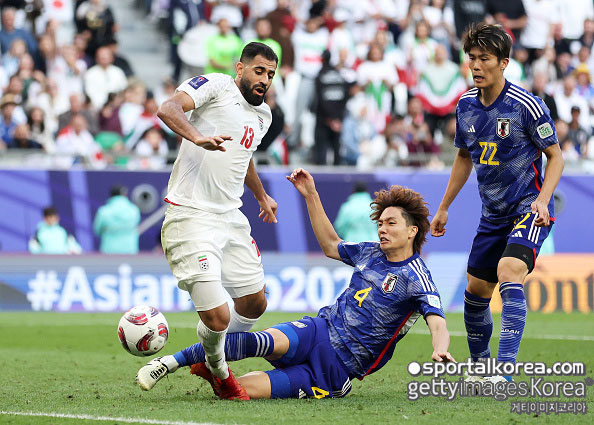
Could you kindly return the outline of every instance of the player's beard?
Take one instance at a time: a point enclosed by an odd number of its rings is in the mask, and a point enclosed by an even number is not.
[[[241,78],[240,81],[239,88],[243,96],[249,104],[254,106],[258,106],[262,104],[264,100],[264,96],[267,90],[267,88],[262,84],[256,84],[252,86],[249,80],[245,78]],[[259,86],[264,89],[264,94],[260,96],[254,93],[254,89]]]

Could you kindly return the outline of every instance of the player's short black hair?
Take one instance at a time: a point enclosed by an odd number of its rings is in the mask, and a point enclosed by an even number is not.
[[[110,196],[127,196],[127,189],[125,186],[119,185],[115,185],[111,187],[110,192]]]
[[[58,214],[56,208],[52,206],[49,206],[43,209],[43,214],[44,218],[50,217],[51,216],[55,216]]]
[[[245,46],[243,50],[240,58],[240,62],[244,63],[248,63],[252,61],[256,56],[260,55],[268,60],[275,61],[278,65],[278,57],[274,51],[270,47],[263,43],[257,42],[250,42]]]
[[[373,221],[378,221],[385,209],[389,207],[397,207],[401,209],[403,218],[405,219],[408,226],[416,226],[418,230],[413,242],[413,253],[420,254],[422,246],[426,241],[426,236],[430,228],[430,224],[428,219],[429,213],[427,204],[421,194],[409,188],[397,185],[392,185],[389,190],[384,189],[375,193],[375,198],[371,205],[372,211],[370,216]]]
[[[501,25],[495,24],[477,23],[479,24],[472,24],[465,32],[463,36],[463,49],[465,53],[469,53],[471,49],[477,47],[490,53],[496,55],[499,61],[505,58],[509,58],[512,45],[512,38]]]

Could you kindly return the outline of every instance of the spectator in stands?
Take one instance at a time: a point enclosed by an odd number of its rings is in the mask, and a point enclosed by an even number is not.
[[[417,97],[419,98],[427,115],[427,120],[433,133],[438,128],[443,129],[446,120],[454,113],[459,97],[466,91],[467,87],[465,80],[460,72],[459,66],[448,59],[446,48],[440,44],[436,46],[435,55],[421,74],[416,92]]]
[[[117,39],[113,38],[106,41],[104,45],[110,49],[112,53],[114,59],[113,61],[113,65],[121,69],[124,73],[127,78],[134,76],[134,72],[128,60],[124,57],[119,54],[118,49],[118,44]]]
[[[416,85],[419,75],[426,67],[429,62],[435,55],[435,49],[438,43],[430,37],[430,27],[426,20],[422,19],[416,25],[413,39],[406,39],[404,46],[405,53],[409,67],[409,71],[411,75],[409,78],[409,85]]]
[[[24,40],[19,38],[15,38],[12,42],[9,49],[2,56],[2,65],[6,73],[9,77],[17,73],[19,66],[20,61],[23,56],[27,53],[27,48],[26,44]]]
[[[32,57],[27,53],[21,57],[18,69],[17,74],[23,83],[23,89],[22,94],[23,102],[26,103],[32,99],[36,99],[39,94],[41,93],[46,82],[46,76],[40,71],[34,69],[34,62]]]
[[[16,9],[13,7],[3,7],[1,14],[2,28],[0,31],[0,52],[8,52],[12,43],[15,39],[20,39],[24,40],[27,46],[27,51],[33,55],[37,54],[37,43],[33,35],[25,29],[15,27],[15,21]]]
[[[314,153],[314,163],[318,165],[327,165],[327,150],[331,147],[333,154],[333,165],[338,165],[341,163],[340,152],[340,137],[342,129],[342,122],[345,115],[346,105],[349,95],[350,85],[336,68],[330,64],[331,54],[327,49],[322,56],[322,67],[318,75],[315,80],[314,111],[316,118],[315,130]]]
[[[560,18],[559,2],[555,0],[523,0],[523,4],[526,12],[526,25],[522,31],[519,41],[527,50],[529,55],[528,62],[531,63],[541,55],[546,46],[551,43],[553,31],[553,25],[558,23]]]
[[[224,73],[233,76],[235,73],[235,64],[239,58],[243,45],[241,39],[233,32],[228,20],[222,16],[217,23],[219,32],[211,37],[207,40],[206,47],[208,62],[205,68],[205,73]]]
[[[549,93],[547,89],[548,79],[547,74],[540,72],[534,74],[533,79],[533,83],[531,92],[535,95],[541,98],[549,109],[551,118],[556,122],[558,118],[558,115],[556,103],[554,98]]]
[[[292,13],[290,0],[278,0],[275,9],[268,13],[266,17],[271,24],[271,33],[270,37],[280,44],[283,56],[282,60],[283,62],[282,74],[284,75],[294,67],[294,52],[293,45],[291,41],[291,33],[293,32],[296,22],[296,20]]]
[[[23,149],[43,149],[43,146],[39,143],[31,138],[31,134],[29,126],[27,123],[23,123],[16,126],[14,133],[14,140],[13,144],[10,148]]]
[[[125,138],[130,135],[134,128],[135,124],[144,110],[144,105],[147,95],[146,86],[141,82],[135,78],[134,78],[128,87],[123,91],[123,101],[119,110],[119,117],[122,130],[122,134]]]
[[[486,4],[486,0],[453,0],[453,8],[455,25],[456,35],[458,43],[464,33],[470,24],[483,21],[487,13]]]
[[[357,69],[357,84],[365,93],[367,115],[369,120],[370,119],[376,133],[383,133],[392,111],[392,91],[395,84],[399,81],[397,75],[393,66],[384,60],[383,50],[380,44],[376,43],[370,43],[367,59]]]
[[[126,148],[131,151],[134,150],[136,145],[142,136],[149,128],[158,127],[168,132],[168,134],[172,134],[170,129],[163,123],[161,119],[157,117],[158,105],[152,93],[153,92],[148,92],[145,99],[142,113],[140,115],[135,122],[132,129],[126,137]]]
[[[580,155],[573,141],[569,137],[569,125],[565,122],[559,119],[555,124],[555,126],[558,138],[564,161],[571,163],[576,163],[579,159]]]
[[[127,198],[127,189],[122,186],[114,186],[111,190],[110,197],[105,205],[101,206],[96,213],[93,224],[93,229],[96,235],[100,237],[101,241],[100,246],[100,252],[108,254],[137,254],[139,247],[139,237],[137,227],[140,221],[140,211],[138,207]]]
[[[87,130],[94,136],[99,132],[98,113],[92,109],[92,105],[88,102],[85,103],[83,95],[77,94],[71,94],[69,98],[70,109],[58,116],[58,120],[59,126],[58,133],[61,133],[65,127],[69,125],[74,115],[79,114],[83,115],[87,123]]]
[[[368,192],[366,183],[362,181],[354,183],[353,192],[344,203],[340,207],[334,225],[335,230],[341,239],[351,242],[355,242],[378,241],[377,224],[372,221],[370,217],[372,211],[371,206],[373,200]]]
[[[61,54],[57,56],[53,65],[47,73],[47,77],[55,80],[58,84],[59,90],[64,96],[68,97],[72,94],[84,95],[84,83],[83,76],[87,69],[87,64],[83,59],[78,57],[75,45],[66,45],[61,47]]]
[[[594,112],[594,87],[591,83],[591,76],[590,71],[588,67],[585,63],[580,63],[574,71],[574,74],[576,78],[576,90],[579,95],[585,99],[588,104],[590,113]]]
[[[527,15],[522,1],[512,0],[487,0],[487,5],[486,9],[487,13],[486,21],[490,23],[497,23],[502,25],[507,31],[512,33],[514,43],[515,42],[519,41],[520,35],[527,22]]]
[[[449,56],[451,41],[455,35],[454,20],[454,14],[451,6],[447,4],[445,0],[432,0],[422,8],[422,12],[423,18],[426,20],[430,27],[430,37],[435,40],[446,48],[446,54]]]
[[[44,150],[49,153],[53,153],[55,145],[53,134],[50,132],[45,124],[45,112],[39,107],[32,107],[27,114],[27,121],[31,134],[31,138],[42,145]]]
[[[204,2],[200,1],[186,0],[170,0],[168,11],[168,28],[170,47],[170,59],[173,65],[172,79],[176,82],[179,80],[183,64],[178,54],[178,46],[182,38],[187,31],[192,28],[205,19],[204,6]],[[186,19],[179,19],[181,15]]]
[[[584,23],[586,19],[594,19],[594,3],[590,0],[573,0],[570,2],[563,2],[562,8],[560,6],[561,18],[562,38],[569,41],[575,40],[579,40],[583,34],[584,28]]]
[[[586,100],[577,93],[576,89],[576,78],[572,75],[568,75],[563,80],[563,85],[558,89],[554,95],[556,105],[559,118],[568,123],[572,121],[571,108],[575,106],[579,108],[580,112],[580,125],[584,128],[590,128],[590,118],[589,107]]]
[[[15,119],[14,112],[17,105],[14,95],[6,94],[0,99],[0,139],[4,147],[14,147],[14,133],[16,128],[21,122]]]
[[[123,101],[122,95],[114,93],[110,93],[106,102],[101,109],[99,113],[99,133],[106,132],[116,133],[121,139],[122,135],[122,131],[121,122],[119,116],[119,110]]]
[[[124,90],[127,86],[127,80],[124,72],[113,64],[113,55],[111,51],[108,47],[101,47],[97,50],[96,57],[97,64],[89,69],[84,76],[84,83],[85,91],[90,98],[92,103],[95,108],[101,108],[106,102],[109,93],[117,93]]]
[[[269,46],[275,53],[279,59],[278,66],[280,69],[282,57],[282,49],[280,44],[276,41],[270,37],[271,33],[271,24],[269,20],[265,17],[257,18],[255,24],[256,38],[250,41],[260,42]]]
[[[296,148],[300,146],[301,141],[302,121],[302,117],[310,107],[313,99],[315,88],[315,79],[319,72],[322,66],[322,54],[328,45],[329,35],[328,30],[321,26],[322,22],[321,18],[314,18],[310,17],[305,23],[304,27],[297,27],[291,37],[295,53],[294,64],[295,70],[301,77],[294,112],[294,120],[288,142],[290,148]]]
[[[86,52],[90,57],[94,57],[99,47],[104,45],[109,40],[114,39],[117,29],[117,25],[111,8],[107,5],[105,0],[87,0],[80,3],[75,12],[75,20],[77,31],[84,34],[88,41]]]
[[[243,13],[242,8],[248,4],[247,0],[206,0],[211,5],[212,9],[210,18],[212,22],[219,22],[223,17],[227,20],[229,25],[235,30],[238,35],[240,29],[243,25]]]
[[[38,69],[46,75],[52,73],[56,61],[58,57],[58,51],[55,40],[51,35],[46,33],[41,36],[39,42],[39,51],[36,57],[36,69]]]
[[[162,129],[158,127],[150,127],[144,134],[136,146],[134,152],[138,157],[137,167],[144,169],[162,169],[166,164],[169,151],[167,142]]]
[[[70,166],[74,161],[79,159],[87,163],[95,163],[100,155],[101,151],[101,147],[96,143],[91,134],[87,129],[87,123],[85,117],[80,113],[72,115],[70,124],[57,136],[55,153],[65,158],[58,158],[58,165],[63,166]]]
[[[59,91],[57,82],[52,79],[46,79],[45,90],[36,97],[29,100],[29,106],[37,106],[43,109],[45,114],[45,121],[48,128],[52,133],[56,133],[58,129],[58,119],[59,115],[65,112],[69,109],[69,104],[68,97],[63,94]]]
[[[589,137],[590,137],[591,133],[588,128],[584,128],[580,123],[580,114],[581,112],[579,106],[573,106],[571,109],[571,120],[568,124],[568,137],[572,142],[577,152],[582,156],[585,152]]]
[[[82,249],[73,236],[68,234],[66,230],[59,224],[60,219],[56,209],[51,206],[43,209],[43,220],[37,226],[36,234],[29,240],[29,251],[34,254],[80,254]]]

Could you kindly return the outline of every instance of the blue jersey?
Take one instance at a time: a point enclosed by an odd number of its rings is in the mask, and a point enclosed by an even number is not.
[[[337,247],[343,262],[355,267],[349,286],[338,298],[334,304],[320,309],[318,316],[327,319],[330,343],[353,377],[361,377],[379,370],[392,356],[396,344],[408,331],[421,315],[436,314],[445,318],[439,295],[428,270],[421,258],[416,254],[401,262],[388,261],[378,242],[349,243],[341,241]]]
[[[506,80],[504,88],[495,102],[486,108],[478,99],[479,91],[476,87],[462,95],[456,108],[456,129],[455,146],[469,151],[477,174],[479,190],[483,206],[482,215],[491,222],[503,222],[531,211],[530,204],[536,200],[543,182],[542,167],[542,150],[558,142],[554,125],[547,107],[540,98],[511,83]],[[549,206],[550,216],[555,216],[552,196]]]

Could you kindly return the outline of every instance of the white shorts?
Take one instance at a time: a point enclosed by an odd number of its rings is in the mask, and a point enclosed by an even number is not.
[[[166,212],[161,234],[163,249],[174,276],[177,278],[179,287],[191,293],[197,311],[209,310],[225,303],[228,298],[221,286],[225,288],[233,299],[256,293],[264,288],[264,276],[260,254],[255,241],[250,234],[251,228],[246,217],[237,209],[221,214],[208,212],[188,207],[170,205]],[[204,292],[196,286],[205,281]],[[213,288],[212,282],[218,282],[217,288]]]

